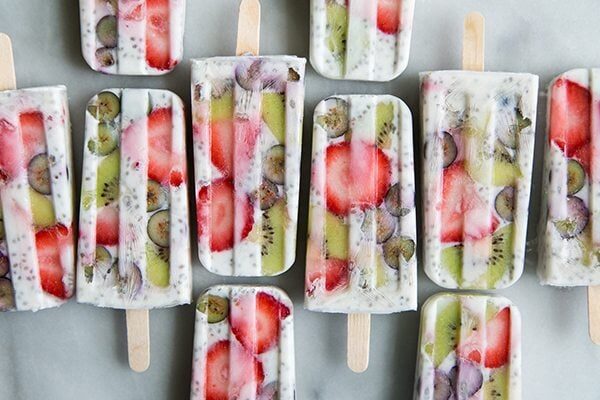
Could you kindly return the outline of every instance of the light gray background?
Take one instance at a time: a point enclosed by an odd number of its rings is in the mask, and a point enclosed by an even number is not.
[[[298,400],[334,399],[401,400],[412,397],[418,328],[418,312],[373,317],[370,370],[360,376],[349,371],[345,362],[346,317],[342,315],[315,314],[302,309],[304,262],[311,139],[311,115],[318,100],[336,93],[391,93],[405,100],[418,122],[418,71],[460,68],[462,21],[467,11],[480,10],[487,18],[487,70],[539,73],[543,89],[555,75],[572,68],[600,66],[600,18],[597,1],[529,0],[477,1],[417,0],[411,58],[406,72],[392,83],[378,84],[331,81],[321,77],[308,67],[299,240],[296,265],[281,277],[269,279],[227,279],[210,274],[200,266],[194,251],[194,296],[213,283],[263,283],[279,285],[289,293],[295,303],[297,391]],[[79,305],[73,301],[61,308],[34,313],[0,313],[0,399],[67,399],[188,399],[191,370],[194,311],[192,305],[151,312],[151,367],[145,374],[136,374],[127,368],[124,312]],[[80,54],[78,0],[0,0],[0,29],[13,37],[18,87],[66,84],[69,90],[76,172],[80,173],[85,102],[95,93],[107,87],[144,87],[169,89],[180,95],[189,106],[189,57],[234,54],[238,0],[188,0],[185,36],[185,60],[172,74],[157,78],[104,76],[90,70]],[[546,95],[541,93],[529,235],[529,248],[524,276],[510,289],[499,292],[519,305],[523,316],[523,343],[524,399],[561,399],[600,400],[600,350],[587,339],[586,289],[563,290],[540,286],[535,275],[536,255],[536,224],[539,215],[542,144],[545,129]],[[292,54],[308,57],[309,23],[309,0],[263,0],[262,54]],[[439,289],[419,270],[419,304]]]

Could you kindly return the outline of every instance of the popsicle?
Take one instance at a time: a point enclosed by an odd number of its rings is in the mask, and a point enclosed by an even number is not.
[[[389,81],[399,76],[405,69],[408,63],[415,3],[415,0],[311,0],[310,60],[316,71],[327,78],[370,81]]]
[[[198,220],[198,251],[201,262],[210,272],[227,276],[269,276],[281,274],[290,268],[295,259],[296,233],[298,209],[304,90],[305,59],[289,56],[263,56],[248,55],[235,57],[218,57],[192,60],[192,104],[197,216]],[[253,33],[239,36],[238,41],[258,52],[258,23],[251,24]],[[248,32],[243,21],[247,16],[242,8],[240,32]],[[249,54],[244,49],[238,54]],[[254,34],[255,40],[248,39]]]
[[[80,0],[80,18],[82,50],[84,58],[92,69],[107,74],[132,75],[159,75],[169,72],[181,61],[183,53],[183,37],[185,18],[185,0]]]
[[[0,33],[0,311],[35,311],[61,305],[74,294],[74,281],[73,202],[71,176],[71,131],[66,88],[62,86],[44,87],[17,90],[16,86],[10,38]]]
[[[281,400],[295,400],[294,348],[293,325],[293,306],[288,296],[281,290],[273,287],[233,286],[213,286],[205,291],[197,303],[191,395],[192,400],[226,399]]]
[[[423,306],[421,317],[421,329],[418,348],[414,400],[460,399],[479,400],[521,400],[521,318],[518,309],[507,299],[500,297],[477,295],[463,295],[443,293],[432,296]]]
[[[422,136],[424,159],[423,173],[425,272],[437,284],[446,288],[492,289],[509,287],[521,276],[523,269],[534,147],[538,81],[538,77],[531,74],[483,72],[483,17],[478,14],[469,16],[466,21],[464,66],[471,71],[442,71],[421,73]]]
[[[385,95],[353,95],[329,97],[317,105],[314,116],[312,169],[306,266],[305,307],[313,311],[355,314],[390,313],[416,309],[417,302],[415,189],[411,114],[407,106],[396,97]]]
[[[107,89],[94,96],[87,105],[79,236],[77,294],[78,302],[113,308],[130,310],[144,310],[174,306],[191,302],[192,281],[187,200],[187,182],[184,111],[181,99],[170,91],[141,89]]]

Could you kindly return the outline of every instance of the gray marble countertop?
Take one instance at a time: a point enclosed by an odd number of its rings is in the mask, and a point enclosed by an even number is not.
[[[284,275],[273,279],[225,279],[204,271],[194,254],[194,295],[216,283],[266,283],[280,286],[288,292],[295,303],[297,392],[298,400],[336,399],[403,400],[412,398],[419,318],[418,312],[372,317],[371,367],[362,375],[352,373],[345,364],[346,316],[311,313],[302,309],[312,113],[318,100],[336,93],[391,93],[403,99],[413,111],[418,130],[418,72],[428,70],[460,68],[462,21],[468,11],[479,10],[487,17],[486,69],[540,74],[543,89],[555,75],[572,68],[600,66],[600,20],[597,1],[527,0],[481,1],[417,0],[411,59],[406,73],[391,83],[378,84],[330,81],[308,69],[298,253],[296,265]],[[143,375],[130,371],[126,361],[125,312],[80,305],[73,301],[63,307],[36,313],[0,313],[0,399],[22,400],[188,399],[195,309],[191,306],[151,311],[151,368]],[[83,142],[84,105],[93,94],[107,87],[144,87],[169,89],[180,95],[189,106],[189,57],[234,54],[237,0],[188,0],[184,61],[173,73],[158,78],[104,76],[89,69],[80,52],[78,0],[0,0],[0,29],[13,37],[18,87],[66,84],[69,91],[76,173],[79,177]],[[600,400],[600,349],[587,338],[586,289],[559,289],[539,286],[536,276],[536,224],[539,216],[541,171],[547,95],[541,93],[532,199],[530,208],[529,247],[524,275],[512,288],[498,292],[514,301],[523,314],[523,349],[524,399],[557,399]],[[291,54],[308,57],[309,0],[263,0],[262,54]],[[439,289],[419,270],[419,305]]]

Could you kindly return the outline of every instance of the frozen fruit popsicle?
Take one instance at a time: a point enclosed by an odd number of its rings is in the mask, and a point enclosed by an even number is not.
[[[246,276],[278,275],[291,267],[295,258],[304,91],[305,59],[288,56],[239,57],[221,57],[192,60],[192,96],[199,254],[201,262],[210,271],[221,275]]]
[[[374,81],[389,81],[400,75],[408,64],[415,0],[311,0],[311,16],[310,55],[311,63],[318,72],[326,78]]]
[[[317,105],[314,118],[312,177],[310,193],[309,234],[307,249],[306,290],[305,304],[308,310],[345,313],[389,313],[416,309],[416,227],[414,197],[415,192],[411,113],[407,106],[396,97],[381,95],[377,96],[355,95],[330,97]]]
[[[121,309],[147,309],[173,306],[190,302],[192,285],[187,200],[187,183],[184,116],[182,102],[175,94],[164,90],[130,89],[110,89],[102,92],[92,98],[87,107],[80,219],[77,297],[79,302]]]
[[[537,101],[538,77],[528,74],[463,71],[438,71],[421,73],[422,138],[424,149],[424,164],[423,171],[425,271],[434,282],[446,288],[494,289],[510,286],[519,278],[523,270],[534,145],[534,135]]]
[[[74,292],[74,277],[73,204],[71,176],[71,131],[66,88],[62,86],[36,88],[16,90],[13,71],[12,85],[0,78],[0,300],[0,311],[15,310],[26,310],[35,311],[63,304]],[[7,35],[0,34],[0,75],[5,74],[8,59],[12,71],[12,52]],[[10,87],[14,90],[3,90]]]
[[[204,292],[197,304],[191,396],[192,400],[226,399],[279,400],[295,400],[294,344],[293,329],[293,309],[292,302],[282,290],[272,287],[232,286],[214,286]]]
[[[80,0],[80,13],[83,56],[91,68],[97,71],[109,74],[130,75],[159,75],[169,72],[181,61],[183,52],[183,37],[185,17],[185,0]]]
[[[454,399],[485,400],[521,400],[521,320],[519,310],[506,298],[478,295],[439,294],[430,298],[423,307],[421,318],[421,329],[419,340],[414,400]]]

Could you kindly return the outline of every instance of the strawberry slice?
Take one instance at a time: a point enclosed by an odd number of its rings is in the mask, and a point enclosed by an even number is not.
[[[146,0],[146,59],[149,66],[161,70],[170,70],[175,66],[176,61],[171,59],[170,52],[170,28],[169,19],[170,13],[169,0]]]
[[[589,90],[577,83],[567,79],[561,78],[554,83],[551,94],[550,115],[550,138],[569,158],[573,155],[579,147],[590,141],[591,136],[590,129],[591,119],[590,115],[591,107],[591,94]]]
[[[349,272],[347,260],[331,258],[325,261],[325,287],[326,291],[330,292],[347,286],[349,281]],[[308,290],[310,294],[315,289],[312,286],[317,280],[323,278],[322,259],[316,260],[317,259],[307,262],[307,272]]]
[[[390,185],[391,171],[391,164],[389,159],[379,147],[359,141],[351,143],[346,142],[332,145],[327,148],[326,155],[326,186],[327,206],[330,211],[341,216],[347,215],[352,207],[356,206],[363,210],[366,208],[379,205],[382,201]]]
[[[236,237],[240,241],[246,238],[252,228],[254,221],[252,204],[248,196],[244,195],[236,196],[233,183],[230,179],[223,178],[215,181],[208,185],[201,188],[197,196],[198,236],[209,235],[210,249],[215,252],[232,249]],[[237,228],[241,230],[236,233],[235,218],[241,218],[242,222]],[[237,209],[238,215],[233,211]]]
[[[109,206],[105,206],[97,211],[96,229],[96,240],[97,244],[106,245],[117,245],[119,242],[119,213],[117,208]]]
[[[444,169],[443,173],[441,215],[442,220],[441,227],[441,241],[445,243],[452,242],[459,242],[465,239],[477,240],[489,235],[498,227],[499,220],[485,205],[477,193],[476,184],[465,170],[462,162],[458,162]],[[465,220],[471,221],[468,225],[463,224]]]
[[[230,343],[226,339],[213,344],[209,349],[207,353],[205,371],[206,371],[205,382],[206,400],[225,400],[241,398],[245,394],[249,394],[252,399],[256,395],[264,380],[264,373],[262,363],[257,360],[250,354],[240,346],[234,342]]]
[[[210,142],[211,162],[226,176],[231,176],[233,172],[234,131],[233,122],[232,120],[220,120],[218,121],[212,121],[210,128]]]
[[[22,148],[20,145],[20,140],[17,128],[5,119],[0,119],[0,148],[5,149],[9,148],[13,151],[0,151],[0,182],[12,180],[13,178],[26,171],[26,167],[23,163],[22,154]]]
[[[43,290],[48,293],[61,299],[65,299],[69,297],[63,281],[64,272],[60,256],[61,250],[64,245],[68,243],[71,232],[67,227],[59,224],[47,229],[37,232],[35,238],[41,285]]]
[[[20,114],[19,119],[21,130],[22,139],[25,151],[25,160],[29,160],[39,153],[44,152],[45,146],[45,136],[44,119],[42,113],[38,112],[29,112]]]
[[[234,176],[243,178],[249,167],[257,145],[260,134],[260,123],[246,119],[237,118],[234,121],[227,119],[218,120],[211,122],[210,135],[211,142],[210,147],[212,164],[225,176]]]
[[[578,148],[571,157],[580,162],[584,169],[589,176],[590,170],[591,163],[590,165],[591,153],[591,141]]]
[[[171,157],[172,113],[171,108],[159,108],[153,110],[148,117],[148,177],[156,181],[166,184],[169,180],[171,169]]]
[[[504,365],[508,362],[510,350],[510,333],[511,319],[510,308],[506,307],[499,312],[490,320],[486,324],[486,343],[484,363],[485,367],[490,368],[498,368]],[[463,357],[480,364],[482,361],[482,342],[480,332],[476,332],[458,349],[458,353]]]
[[[401,10],[402,0],[377,0],[377,25],[379,30],[387,34],[395,34],[401,30]]]
[[[245,296],[237,300],[237,310],[230,315],[230,323],[232,332],[245,349],[255,354],[259,354],[263,353],[276,345],[279,339],[280,329],[280,321],[290,315],[290,309],[279,301],[274,297],[264,292],[260,292],[255,295],[250,295]]]

